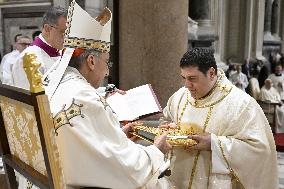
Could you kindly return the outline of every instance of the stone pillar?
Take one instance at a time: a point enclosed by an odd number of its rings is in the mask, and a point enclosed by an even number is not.
[[[284,53],[284,1],[281,1],[280,4],[280,8],[281,6],[280,11],[280,36],[282,43],[281,48],[281,52]]]
[[[200,23],[200,25],[206,25],[210,24],[210,22],[209,1],[207,0],[189,0],[189,16],[194,20]]]
[[[189,37],[189,47],[201,46],[202,47],[207,47],[211,46],[215,39],[214,28],[213,30],[210,12],[211,8],[211,0],[189,0],[189,17],[198,23],[197,37],[193,39]]]
[[[264,26],[264,40],[272,40],[273,38],[271,34],[271,23],[272,7],[272,0],[265,0],[265,9]]]
[[[280,40],[279,35],[279,30],[280,22],[279,24],[280,8],[280,4],[279,0],[274,0],[272,5],[272,9],[271,24],[271,33],[275,38]]]
[[[176,90],[182,86],[180,75],[179,61],[187,49],[187,28],[188,0],[180,0],[176,1],[170,0],[119,0],[119,79],[120,83],[119,87],[126,90],[140,85],[150,83],[157,95],[162,107],[164,107],[168,99]]]

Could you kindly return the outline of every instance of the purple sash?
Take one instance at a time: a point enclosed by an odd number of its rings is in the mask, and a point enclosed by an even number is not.
[[[42,41],[39,37],[36,37],[32,44],[33,45],[37,46],[44,50],[50,57],[55,57],[60,56],[59,50],[50,46]]]

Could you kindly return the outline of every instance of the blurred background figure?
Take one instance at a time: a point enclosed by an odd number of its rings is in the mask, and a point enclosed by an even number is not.
[[[284,81],[283,68],[281,64],[277,64],[275,68],[274,73],[270,74],[268,78],[271,79],[272,82],[274,87],[276,88],[280,95],[282,101],[283,99],[284,101]]]
[[[237,87],[244,91],[245,91],[246,87],[247,89],[248,84],[248,80],[247,76],[243,73],[242,73],[241,69],[242,71],[242,65],[238,64],[240,65],[236,65],[236,72],[231,75],[230,77],[230,81]]]
[[[36,31],[32,34],[32,40],[34,41],[36,37],[38,37],[41,33],[42,32],[38,30]]]
[[[4,56],[1,62],[0,69],[0,77],[3,84],[8,84],[10,85],[12,81],[11,73],[12,67],[15,61],[16,61],[20,54],[25,48],[31,44],[31,40],[28,36],[24,36],[21,34],[17,34],[15,37],[15,50],[9,53]]]

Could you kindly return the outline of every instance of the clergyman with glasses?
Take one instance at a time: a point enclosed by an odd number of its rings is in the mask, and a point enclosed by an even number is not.
[[[20,88],[29,89],[29,83],[23,68],[23,56],[25,53],[32,52],[36,54],[38,61],[42,63],[40,70],[43,74],[59,59],[61,55],[61,51],[63,48],[64,38],[64,34],[66,27],[66,23],[67,11],[60,7],[52,7],[44,14],[42,24],[42,33],[34,40],[32,44],[21,53],[21,56],[17,59],[12,68],[12,81],[11,85],[13,85]]]

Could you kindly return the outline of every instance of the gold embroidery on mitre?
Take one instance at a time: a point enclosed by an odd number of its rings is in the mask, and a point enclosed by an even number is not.
[[[23,57],[23,66],[30,84],[30,91],[34,93],[36,93],[44,91],[43,85],[42,82],[42,75],[38,70],[41,65],[41,63],[37,60],[37,56],[33,53],[25,53],[25,54]]]
[[[68,125],[72,127],[73,127],[71,123],[70,122],[71,119],[77,116],[82,116],[80,117],[84,118],[84,116],[81,111],[81,108],[84,106],[81,104],[77,104],[75,103],[75,99],[73,99],[72,103],[65,111],[65,104],[61,111],[56,114],[53,119],[54,124],[55,134],[58,135],[57,130],[64,125]]]
[[[65,47],[78,48],[91,49],[95,49],[101,52],[109,52],[110,50],[110,42],[106,42],[98,40],[87,39],[83,38],[71,37],[69,37],[64,39],[64,45]]]

